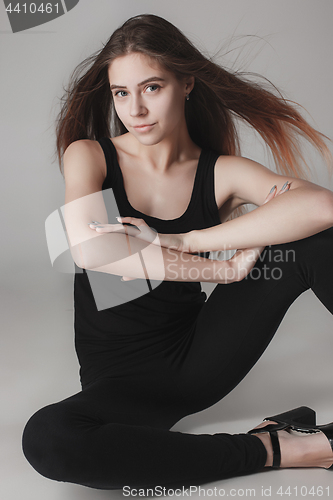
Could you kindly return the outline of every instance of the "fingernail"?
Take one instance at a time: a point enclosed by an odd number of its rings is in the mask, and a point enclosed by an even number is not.
[[[277,185],[274,185],[271,190],[269,194],[270,194],[275,190],[276,186]]]
[[[289,181],[287,181],[283,186],[281,189],[281,191],[285,189],[287,186]]]
[[[103,226],[94,226],[97,228],[103,228]]]

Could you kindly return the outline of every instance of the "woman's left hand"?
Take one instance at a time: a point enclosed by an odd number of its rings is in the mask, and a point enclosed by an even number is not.
[[[96,230],[96,232],[101,234],[114,232],[123,233],[151,243],[155,243],[156,237],[159,235],[156,231],[148,226],[143,219],[141,219],[130,217],[116,217],[119,222],[118,224],[109,224],[91,223],[90,228]]]
[[[152,244],[167,248],[170,248],[177,251],[186,251],[184,248],[184,234],[166,234],[158,233],[153,229],[142,219],[131,217],[116,217],[120,224],[101,224],[94,221],[89,224],[90,228],[101,234],[114,232],[126,234],[137,238]],[[123,276],[121,280],[125,281],[137,279]],[[132,225],[125,225],[130,224]]]

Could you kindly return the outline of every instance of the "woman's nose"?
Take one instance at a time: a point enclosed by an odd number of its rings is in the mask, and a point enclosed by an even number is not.
[[[145,106],[143,104],[141,98],[136,96],[132,96],[131,98],[130,111],[130,115],[134,117],[135,116],[143,115],[146,114],[147,110]]]

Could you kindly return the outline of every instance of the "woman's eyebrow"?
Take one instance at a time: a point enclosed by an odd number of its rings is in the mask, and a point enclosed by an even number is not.
[[[138,87],[139,87],[149,82],[154,81],[164,81],[166,80],[160,77],[154,76],[153,76],[139,83],[138,82]],[[126,86],[116,85],[110,85],[110,89],[112,90],[115,88],[126,88]]]

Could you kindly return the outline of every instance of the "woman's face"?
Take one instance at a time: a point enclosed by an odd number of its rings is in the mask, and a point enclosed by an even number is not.
[[[132,53],[116,58],[110,65],[108,74],[115,107],[118,116],[128,131],[136,137],[140,143],[147,145],[156,144],[166,138],[176,137],[181,133],[182,127],[186,127],[184,111],[185,96],[193,89],[192,79],[189,83],[178,81],[174,74],[160,67],[157,63],[141,53]]]

